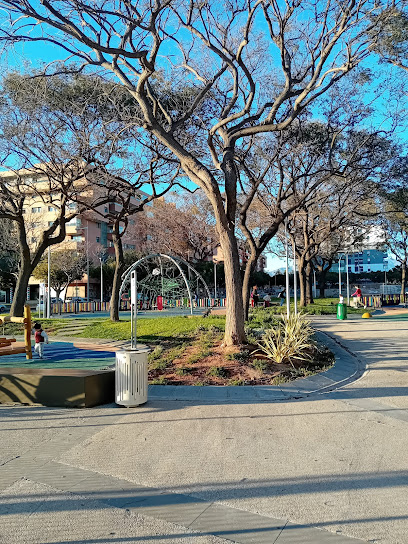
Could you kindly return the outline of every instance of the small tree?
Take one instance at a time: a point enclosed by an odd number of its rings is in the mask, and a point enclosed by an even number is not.
[[[50,279],[50,286],[55,290],[58,300],[62,292],[65,291],[64,298],[64,302],[66,297],[68,288],[73,281],[81,279],[86,269],[86,257],[83,253],[70,249],[56,249],[52,254],[51,258]],[[48,282],[48,258],[43,258],[34,270],[33,276],[44,282]]]

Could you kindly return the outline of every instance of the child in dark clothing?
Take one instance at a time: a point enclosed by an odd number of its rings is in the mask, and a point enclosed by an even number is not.
[[[42,328],[40,323],[36,322],[34,325],[34,329],[35,345],[34,349],[37,354],[38,354],[40,359],[44,358],[43,353],[44,355],[44,343],[48,344],[49,342],[48,336],[47,334]]]

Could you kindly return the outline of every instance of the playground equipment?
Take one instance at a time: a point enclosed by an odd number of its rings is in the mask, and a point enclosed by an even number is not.
[[[31,336],[31,312],[29,306],[25,304],[24,311],[24,317],[14,317],[10,316],[0,317],[0,325],[3,325],[8,322],[24,324],[24,346],[11,347],[16,340],[15,338],[12,339],[0,338],[0,356],[8,355],[12,355],[20,353],[26,353],[26,359],[32,359]]]
[[[150,309],[155,308],[159,310],[171,307],[189,308],[191,315],[195,304],[200,307],[199,299],[203,298],[210,300],[210,293],[205,281],[196,269],[183,259],[165,254],[152,254],[140,259],[130,266],[122,276],[122,285],[120,291],[120,299],[130,291],[130,287],[132,272],[136,274],[138,305],[139,309]]]

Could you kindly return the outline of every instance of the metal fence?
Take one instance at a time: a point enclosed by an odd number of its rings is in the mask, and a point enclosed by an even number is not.
[[[59,315],[67,313],[74,314],[84,313],[107,312],[110,310],[110,302],[69,302],[65,303],[55,303],[51,305],[51,311],[52,315]],[[204,298],[193,301],[194,307],[200,308],[225,307],[226,303],[226,299],[224,298],[217,299],[211,298]],[[188,298],[177,300],[163,299],[163,308],[190,308],[190,302]],[[153,310],[157,308],[156,300],[152,301],[139,301],[138,308],[140,310]],[[120,311],[130,311],[130,300],[122,300],[120,303]]]

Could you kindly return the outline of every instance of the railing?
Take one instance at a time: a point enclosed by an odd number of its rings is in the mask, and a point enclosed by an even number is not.
[[[362,296],[362,302],[365,306],[369,307],[380,308],[382,305],[382,297],[379,295],[364,295],[366,296]]]
[[[403,304],[406,302],[408,298],[407,295],[395,294],[383,294],[385,295],[381,295],[382,303],[383,306],[385,306]]]
[[[75,314],[82,313],[109,312],[110,306],[110,302],[68,302],[64,303],[53,303],[51,306],[51,311],[52,315],[59,315],[67,313]],[[202,298],[197,301],[193,301],[194,307],[200,308],[225,307],[227,299],[223,298],[216,299],[212,298]],[[190,302],[188,298],[175,300],[167,299],[163,299],[163,308],[190,308]],[[151,302],[139,301],[138,308],[140,310],[149,310],[156,309],[157,305],[154,300],[152,307]],[[120,303],[120,311],[130,311],[130,300],[122,300]]]
[[[67,302],[65,303],[53,303],[51,306],[51,313],[54,315],[65,313],[73,313],[73,314],[86,312],[88,313],[92,313],[104,311],[109,311],[110,306],[110,302]]]

